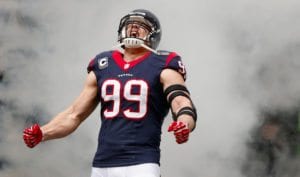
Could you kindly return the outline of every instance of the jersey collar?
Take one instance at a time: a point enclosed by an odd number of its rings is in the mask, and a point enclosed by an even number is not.
[[[147,58],[151,53],[152,52],[148,52],[144,55],[132,61],[128,62],[125,61],[123,57],[123,54],[120,52],[116,50],[117,51],[113,51],[112,57],[117,64],[121,69],[126,71],[133,67]]]

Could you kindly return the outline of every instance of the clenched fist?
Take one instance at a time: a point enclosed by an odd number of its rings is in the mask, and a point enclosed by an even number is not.
[[[43,135],[39,125],[37,124],[32,125],[31,127],[24,129],[23,134],[23,138],[25,143],[29,148],[33,148],[34,147],[42,141]]]
[[[168,129],[169,132],[172,132],[173,130],[176,140],[177,143],[180,144],[184,143],[188,141],[190,131],[187,124],[180,121],[175,121],[171,123]]]

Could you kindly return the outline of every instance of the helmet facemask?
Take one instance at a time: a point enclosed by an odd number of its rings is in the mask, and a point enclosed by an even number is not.
[[[156,52],[152,47],[152,43],[151,41],[153,37],[153,35],[156,31],[155,26],[149,21],[142,16],[136,15],[128,15],[124,17],[121,20],[118,33],[119,34],[118,39],[119,42],[121,46],[128,48],[136,48],[143,47],[147,49],[156,53]],[[131,30],[133,30],[133,25],[136,25],[135,29],[136,28],[143,28],[148,34],[143,37],[144,38],[139,38],[139,34],[133,35],[135,34],[130,31],[128,31],[128,28],[131,24]]]
[[[121,38],[120,42],[124,42],[125,47],[132,48],[137,48],[142,46],[139,44],[144,44],[148,46],[150,46],[150,39],[151,31],[153,30],[150,23],[141,17],[130,17],[129,19],[125,21],[123,28],[122,26],[121,34]],[[145,31],[146,35],[143,37],[141,39],[140,34],[141,29]]]

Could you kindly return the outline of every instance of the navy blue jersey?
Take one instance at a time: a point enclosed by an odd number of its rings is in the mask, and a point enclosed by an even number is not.
[[[93,162],[93,167],[110,167],[131,165],[143,163],[159,163],[160,155],[161,128],[163,121],[169,110],[169,106],[163,93],[163,87],[160,81],[160,75],[163,69],[170,68],[180,72],[185,79],[185,70],[180,57],[176,53],[164,52],[157,54],[150,52],[139,58],[131,62],[124,62],[122,53],[115,51],[102,52],[93,59],[92,59],[88,67],[88,72],[93,71],[96,76],[98,88],[98,96],[101,103],[101,126],[98,139],[98,147]]]

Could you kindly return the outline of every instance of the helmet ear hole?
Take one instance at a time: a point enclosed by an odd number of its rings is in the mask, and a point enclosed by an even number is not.
[[[152,34],[150,37],[149,41],[152,43],[155,43],[155,36]]]

